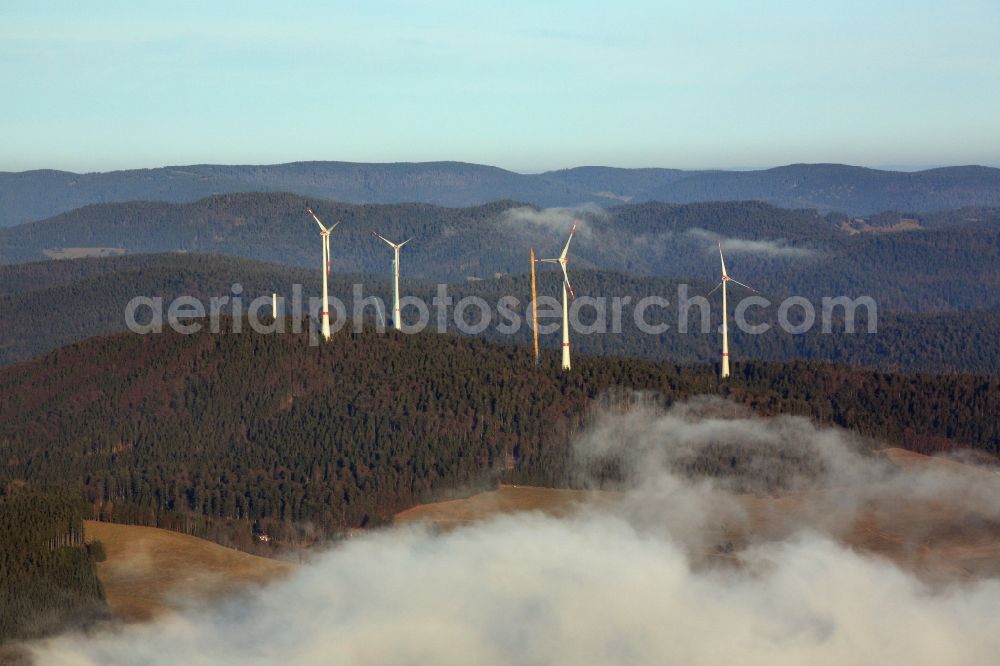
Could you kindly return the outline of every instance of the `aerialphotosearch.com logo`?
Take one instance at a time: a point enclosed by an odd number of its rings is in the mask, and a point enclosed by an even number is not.
[[[225,320],[235,334],[243,330],[244,317],[251,331],[262,334],[309,331],[311,344],[318,344],[321,298],[311,297],[305,302],[301,283],[292,286],[290,299],[277,297],[277,317],[272,316],[272,295],[263,295],[244,304],[242,284],[234,283],[228,296],[211,297],[207,302],[192,296],[179,296],[165,306],[163,297],[137,296],[129,301],[124,312],[127,329],[138,334],[161,333],[166,325],[179,334],[194,334],[204,329],[206,316],[211,333],[220,333]],[[676,318],[673,330],[681,334],[714,334],[711,314],[714,306],[704,295],[691,295],[688,284],[678,284],[675,306],[664,296],[580,296],[570,302],[568,316],[571,333],[578,335],[621,333],[629,320],[640,333],[659,336],[672,329],[667,319]],[[478,295],[466,295],[457,301],[448,294],[448,284],[439,284],[429,306],[424,299],[413,295],[400,297],[400,330],[405,333],[420,333],[433,324],[437,332],[457,331],[469,335],[479,335],[491,327],[500,335],[516,335],[523,326],[532,327],[530,300],[526,304],[513,295],[501,296],[493,306]],[[774,303],[759,294],[738,298],[729,318],[729,326],[749,335],[766,334],[775,325],[788,334],[799,335],[812,331],[818,322],[815,304],[801,295],[785,298],[778,305],[771,322],[759,320],[760,315],[768,315]],[[383,332],[388,325],[384,300],[375,295],[365,295],[362,283],[353,284],[349,307],[338,297],[330,297],[330,331],[335,334],[350,323],[355,332],[361,332],[366,324]],[[871,297],[822,297],[819,318],[822,333],[833,333],[835,320],[842,322],[844,333],[854,333],[857,310],[864,309],[867,333],[877,333],[877,304]],[[563,315],[561,302],[551,295],[537,298],[538,333],[545,335],[559,332]],[[757,324],[748,320],[755,311]]]

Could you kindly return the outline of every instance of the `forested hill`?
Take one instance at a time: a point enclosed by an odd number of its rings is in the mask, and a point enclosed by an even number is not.
[[[290,194],[247,194],[212,197],[193,204],[134,203],[91,206],[42,222],[0,230],[0,263],[14,263],[105,250],[133,253],[175,251],[220,253],[311,268],[317,268],[320,245],[317,229],[304,210],[310,203],[326,223],[341,222],[332,235],[333,269],[338,272],[379,274],[388,270],[392,253],[371,235],[372,230],[395,240],[416,237],[402,252],[403,277],[450,282],[526,272],[528,248],[533,246],[541,257],[558,255],[574,218],[581,220],[571,256],[571,270],[594,268],[635,274],[714,282],[719,273],[717,242],[722,241],[732,275],[773,298],[870,295],[886,310],[935,311],[954,309],[993,309],[1000,306],[1000,209],[979,209],[920,216],[882,215],[861,223],[835,215],[821,216],[813,211],[792,211],[752,202],[681,205],[651,204],[623,206],[607,211],[539,211],[510,201],[463,209],[441,208],[423,204],[364,206],[307,200]]]
[[[0,330],[0,365],[21,361],[84,338],[126,330],[125,307],[136,295],[164,298],[164,309],[178,296],[192,296],[207,304],[211,298],[231,295],[232,284],[240,283],[245,305],[262,295],[269,300],[263,312],[270,313],[269,295],[273,292],[289,299],[293,284],[302,284],[305,298],[320,294],[320,271],[216,255],[186,254],[161,254],[42,262],[0,267],[0,310],[7,314]],[[824,333],[820,322],[807,334],[789,335],[776,326],[776,307],[755,310],[751,322],[768,322],[773,328],[762,335],[749,335],[734,327],[731,340],[735,358],[784,361],[804,359],[832,361],[890,371],[915,372],[967,372],[1000,375],[1000,310],[947,312],[935,314],[879,313],[876,333],[868,333],[864,308],[859,311],[854,334],[845,332],[840,311],[829,334]],[[643,315],[647,322],[668,324],[669,330],[654,334],[638,330],[632,308],[623,309],[621,332],[616,332],[610,320],[611,306],[603,319],[607,329],[573,333],[574,350],[590,354],[613,354],[684,363],[716,362],[719,351],[719,293],[713,295],[710,326],[705,333],[694,323],[686,334],[678,332],[678,281],[665,278],[639,277],[604,271],[576,270],[572,279],[583,306],[583,297],[629,298],[633,304],[651,295],[670,299],[667,308],[652,307]],[[519,300],[515,313],[526,321],[531,288],[526,275],[447,285],[454,303],[467,296],[479,296],[494,308],[492,324],[479,337],[530,346],[530,331],[526,325],[513,334],[498,331],[501,321],[495,307],[502,297],[513,296]],[[375,295],[388,302],[391,292],[386,272],[376,276],[333,274],[329,293],[350,303],[354,284],[360,284],[364,296]],[[430,306],[437,291],[436,283],[407,279],[403,283],[404,294],[419,297]],[[557,274],[548,270],[539,275],[540,295],[557,296],[561,287]],[[556,348],[561,339],[558,331],[541,336],[542,347]],[[593,325],[597,318],[594,308],[580,307],[580,322]],[[712,286],[708,281],[690,284],[690,295],[707,293]],[[403,310],[404,321],[412,324],[419,313],[410,305]],[[453,309],[448,318],[449,330],[455,327]],[[697,308],[690,314],[693,322],[700,322]],[[738,303],[738,294],[734,292],[731,307]],[[821,318],[822,305],[814,306]]]
[[[450,206],[469,206],[509,198],[542,206],[562,206],[593,202],[604,206],[624,202],[664,201],[678,203],[705,201],[759,200],[786,207],[840,211],[861,216],[884,210],[940,210],[971,206],[1000,206],[1000,169],[972,166],[940,168],[916,172],[887,171],[835,164],[797,164],[756,171],[685,171],[674,169],[625,169],[602,167],[584,167],[526,175],[488,166],[456,162],[372,164],[337,162],[300,162],[277,165],[249,166],[197,165],[82,174],[50,170],[0,174],[0,227],[42,219],[88,204],[137,200],[189,202],[217,193],[286,191],[308,196],[360,203],[422,202]]]
[[[0,645],[10,640],[36,638],[72,627],[77,628],[109,615],[102,587],[96,575],[95,563],[105,558],[101,543],[85,544],[79,501],[74,497],[19,488],[15,483],[0,487],[0,621]],[[6,663],[4,653],[0,648],[0,662]]]
[[[586,422],[596,399],[623,387],[655,392],[668,401],[719,392],[764,414],[796,413],[852,428],[895,445],[930,451],[964,445],[992,455],[1000,454],[1000,379],[971,376],[902,376],[820,364],[736,363],[732,380],[720,386],[713,367],[683,368],[622,358],[577,356],[572,373],[559,372],[556,352],[546,352],[541,369],[534,368],[525,349],[454,336],[379,334],[369,330],[359,334],[340,332],[328,344],[310,348],[304,335],[212,334],[115,335],[66,347],[38,360],[0,370],[0,440],[5,444],[0,486],[50,484],[81,493],[97,517],[197,531],[222,541],[248,540],[252,524],[286,539],[303,523],[324,533],[385,520],[398,510],[456,487],[473,488],[500,480],[551,485],[567,483],[569,440]],[[720,468],[707,463],[701,473],[727,474],[742,464],[742,454],[733,450]]]

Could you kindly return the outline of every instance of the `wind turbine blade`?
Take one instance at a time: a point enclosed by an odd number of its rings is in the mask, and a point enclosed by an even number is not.
[[[312,209],[307,207],[308,212],[316,222],[322,231],[327,232],[329,231],[321,222]]]
[[[415,238],[413,237],[411,237],[409,238],[398,245],[400,248]]]
[[[552,263],[559,264],[561,263],[559,259],[539,259],[536,261],[543,263]]]
[[[329,276],[331,273],[331,259],[330,250],[329,235],[323,237],[324,243],[324,247],[326,259],[326,263],[327,273]]]
[[[563,259],[567,257],[570,246],[570,244],[577,228],[577,223],[574,223],[570,233],[569,237],[565,246],[559,258]]]
[[[723,276],[727,276],[727,273],[721,246],[721,240],[718,243],[722,273]]]
[[[716,291],[721,287],[723,283],[721,282],[720,282],[709,292],[706,295],[706,297],[709,296]]]
[[[396,247],[396,244],[383,237],[377,233],[373,231],[372,235],[378,238],[392,247]]]
[[[570,283],[565,265],[560,264],[564,275],[564,282],[571,300],[575,300],[575,294]]]
[[[755,293],[759,293],[759,292],[751,287],[740,282],[730,277],[730,281],[747,289]]]

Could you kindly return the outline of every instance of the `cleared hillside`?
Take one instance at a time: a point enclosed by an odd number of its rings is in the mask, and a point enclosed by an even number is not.
[[[932,583],[966,581],[1000,578],[1000,526],[990,508],[962,502],[953,495],[902,500],[897,487],[882,483],[847,489],[813,490],[769,496],[740,495],[735,498],[744,513],[745,525],[724,532],[724,549],[715,544],[701,556],[738,559],[738,553],[751,542],[787,539],[791,532],[804,528],[821,532],[829,530],[832,537],[858,550],[887,558]],[[622,493],[596,490],[589,491],[506,485],[466,498],[423,504],[396,514],[395,523],[428,523],[443,531],[518,512],[537,512],[556,517],[566,517],[582,511],[622,509]],[[940,482],[945,478],[968,485],[970,496],[976,487],[995,494],[1000,487],[1000,473],[941,458],[934,458],[896,447],[878,453],[914,479],[931,476]],[[864,498],[858,503],[834,499],[838,493]]]
[[[292,572],[291,563],[252,555],[178,532],[142,526],[116,524],[87,520],[84,524],[86,540],[98,540],[103,544],[107,557],[97,565],[97,574],[104,589],[108,605],[116,617],[127,620],[148,620],[168,610],[177,610],[239,591],[243,586],[263,584]]]
[[[432,523],[435,527],[445,529],[453,528],[502,515],[530,511],[536,511],[555,517],[567,516],[587,505],[612,503],[621,494],[605,491],[596,491],[501,484],[494,490],[478,493],[466,498],[446,500],[418,505],[397,513],[393,519],[394,524],[419,523]]]

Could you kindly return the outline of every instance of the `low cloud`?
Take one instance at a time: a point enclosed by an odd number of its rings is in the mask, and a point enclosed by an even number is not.
[[[625,247],[634,252],[642,252],[643,256],[652,257],[661,257],[670,255],[675,249],[675,236],[673,232],[669,231],[638,234],[625,238]]]
[[[650,396],[625,393],[608,402],[574,444],[577,484],[625,490],[621,506],[629,521],[664,530],[694,553],[710,545],[705,539],[723,539],[709,527],[727,524],[730,536],[767,542],[805,531],[839,541],[851,537],[861,518],[869,519],[872,506],[913,507],[923,503],[950,507],[955,522],[989,526],[995,536],[1000,533],[1000,474],[954,463],[916,464],[902,469],[877,449],[879,443],[841,428],[818,428],[805,417],[785,415],[766,418],[753,415],[746,407],[714,397],[699,397],[662,410]],[[765,530],[748,511],[748,497],[795,497],[794,505],[769,516]],[[908,544],[900,532],[893,536],[901,549],[920,549],[927,534],[917,528]],[[682,505],[686,510],[662,512],[661,507]],[[599,483],[595,479],[595,469],[605,472]]]
[[[736,254],[753,254],[770,257],[805,258],[816,256],[818,252],[814,249],[792,246],[786,241],[780,239],[774,240],[753,240],[727,237],[699,228],[690,228],[684,234],[696,240],[709,242],[713,245],[720,242],[724,252]]]
[[[605,210],[593,204],[586,204],[577,207],[569,208],[557,208],[535,209],[531,207],[522,207],[507,209],[501,218],[501,224],[519,229],[532,228],[542,229],[557,234],[567,235],[575,222],[578,226],[576,231],[579,235],[590,237],[594,232],[593,223],[607,219],[608,214]]]
[[[992,580],[936,589],[882,557],[863,555],[839,541],[857,522],[857,512],[874,498],[890,498],[903,505],[922,500],[974,502],[981,522],[1000,517],[996,475],[950,477],[947,471],[902,472],[868,452],[870,443],[842,430],[817,428],[801,417],[758,418],[718,399],[702,399],[663,409],[654,397],[625,394],[608,402],[576,442],[575,459],[580,484],[618,489],[617,501],[585,503],[575,515],[558,519],[532,513],[509,515],[440,534],[421,527],[394,528],[357,538],[318,556],[291,578],[214,607],[181,613],[155,623],[92,635],[68,635],[38,645],[35,652],[40,664],[196,663],[247,664],[495,664],[718,663],[771,664],[993,663],[1000,652],[1000,582]],[[812,497],[811,508],[765,517],[769,532],[731,544],[758,519],[752,507],[780,487],[786,497]],[[745,495],[743,485],[764,479],[756,494]]]

